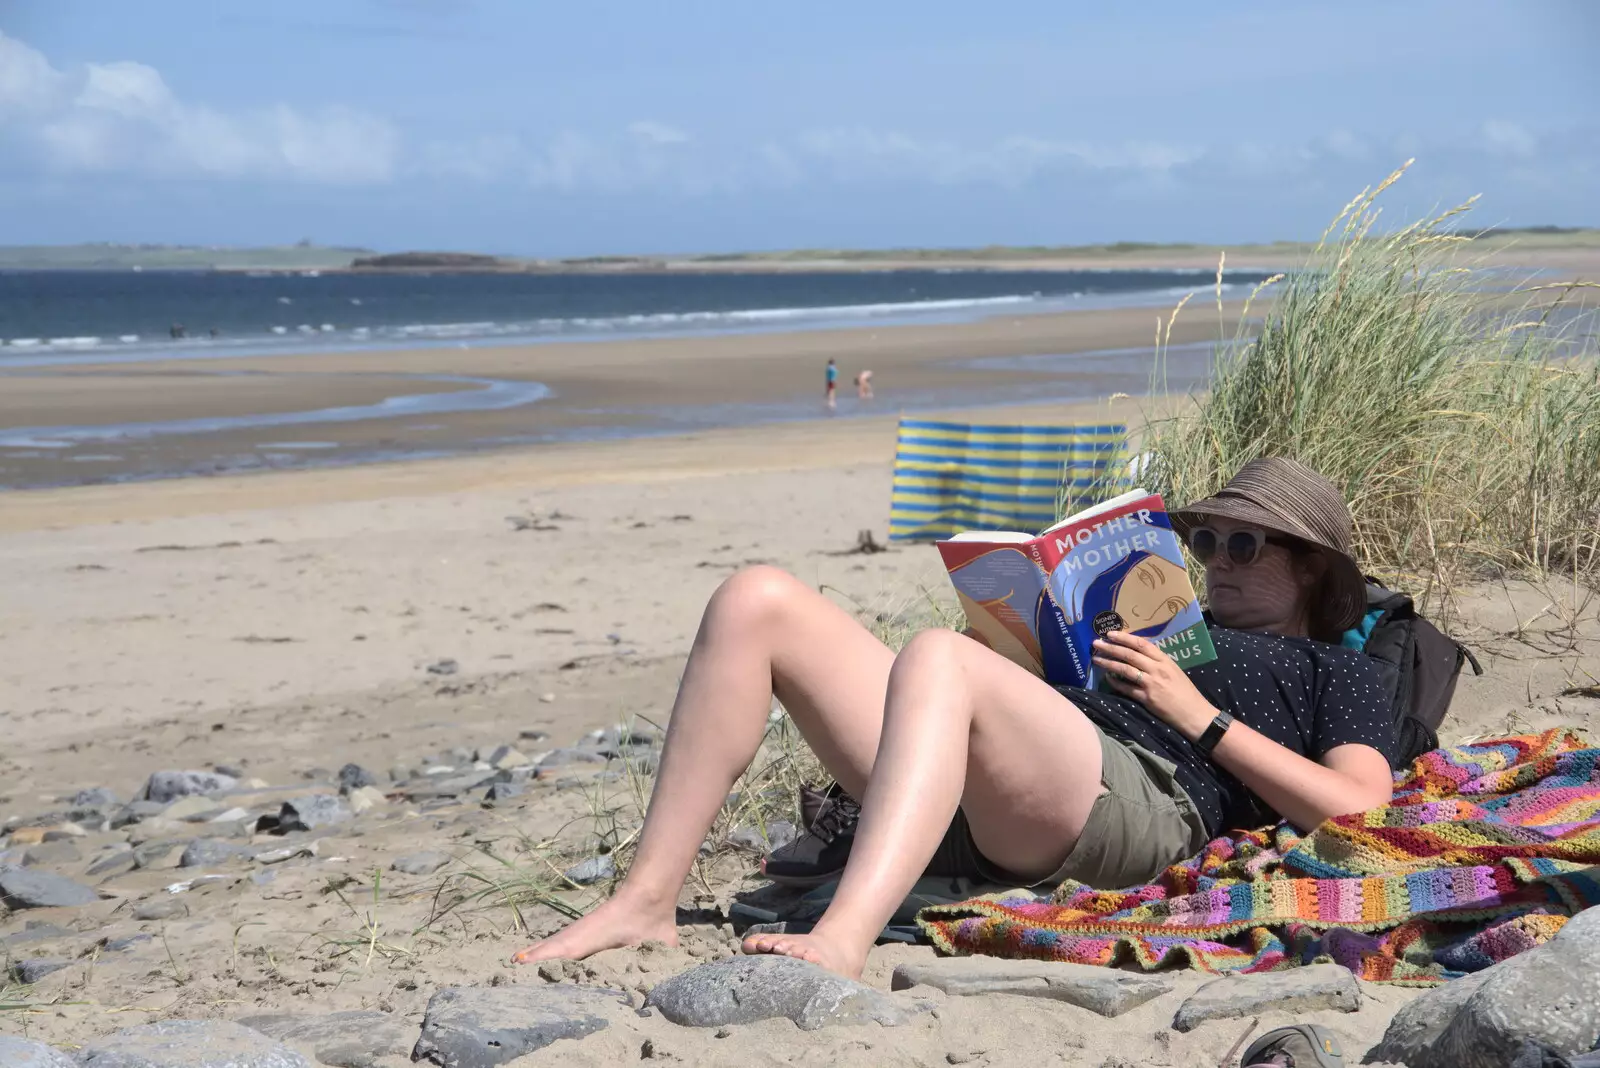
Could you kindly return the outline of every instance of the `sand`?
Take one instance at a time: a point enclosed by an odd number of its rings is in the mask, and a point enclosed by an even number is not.
[[[867,618],[909,609],[947,584],[931,547],[853,554],[858,531],[886,529],[894,420],[882,417],[506,452],[429,462],[11,494],[0,498],[0,694],[0,818],[47,812],[79,788],[105,785],[127,798],[154,769],[231,764],[269,784],[308,791],[348,760],[382,772],[457,747],[569,745],[589,730],[633,715],[664,718],[704,601],[729,573],[757,561],[787,568]],[[33,989],[41,1012],[0,1014],[0,1030],[71,1044],[143,1019],[378,1008],[416,1023],[430,993],[445,985],[545,981],[506,960],[530,935],[497,899],[438,912],[478,872],[493,876],[529,842],[555,838],[580,848],[598,810],[635,817],[627,782],[571,791],[546,781],[494,810],[471,804],[428,810],[397,800],[318,841],[318,856],[286,862],[259,884],[240,868],[174,895],[161,889],[195,874],[170,870],[178,855],[100,884],[108,899],[80,910],[42,910],[0,918],[0,937],[43,919],[74,930],[14,951],[76,958]],[[1113,1022],[1063,1005],[1004,996],[939,999],[939,1014],[894,1031],[870,1028],[800,1032],[783,1020],[735,1029],[727,1039],[619,1011],[606,1033],[515,1062],[605,1064],[636,1060],[646,1039],[658,1058],[697,1064],[757,1063],[1175,1065],[1215,1063],[1240,1030],[1240,1021],[1209,1024],[1186,1036],[1170,1030],[1171,1012],[1201,978],[1180,974],[1177,990]],[[1600,621],[1580,590],[1510,584],[1464,592],[1458,632],[1473,643],[1489,675],[1464,679],[1449,729],[1455,739],[1574,723],[1594,728],[1600,700],[1562,692],[1597,682]],[[551,975],[636,989],[734,948],[731,932],[698,913],[681,948],[617,951]],[[1359,1056],[1413,992],[1369,985],[1359,1014],[1315,1013]],[[718,908],[755,887],[751,858],[725,854],[684,891],[685,908]],[[440,848],[459,858],[435,877],[410,877],[385,870],[397,855]],[[1029,418],[1136,415],[1135,401],[1007,412]],[[866,979],[885,988],[892,965],[933,951],[896,945],[875,950]],[[133,909],[154,899],[179,903],[169,920],[134,920]],[[97,938],[152,935],[125,954],[93,950]],[[538,934],[562,922],[548,908],[528,908],[521,917]],[[105,834],[80,840],[84,863],[61,868],[77,878]],[[448,657],[460,667],[450,676],[426,668]]]

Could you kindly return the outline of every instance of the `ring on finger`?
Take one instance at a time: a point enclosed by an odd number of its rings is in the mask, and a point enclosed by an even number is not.
[[[1144,672],[1140,669],[1135,668],[1133,673],[1132,680],[1135,684],[1141,683]]]

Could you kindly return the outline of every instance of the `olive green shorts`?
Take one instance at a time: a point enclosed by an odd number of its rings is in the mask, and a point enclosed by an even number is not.
[[[1097,728],[1102,754],[1101,793],[1093,804],[1083,831],[1059,868],[1045,879],[1022,879],[987,861],[974,844],[964,813],[959,811],[934,862],[940,870],[930,874],[957,875],[1012,886],[1055,885],[1070,879],[1100,889],[1115,889],[1150,882],[1166,868],[1199,852],[1209,837],[1190,797],[1175,778],[1175,765],[1134,743],[1112,738]]]

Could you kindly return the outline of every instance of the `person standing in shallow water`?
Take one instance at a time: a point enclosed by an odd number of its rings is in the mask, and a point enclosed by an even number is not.
[[[831,411],[836,408],[836,399],[838,372],[835,359],[829,358],[825,370],[825,401],[827,408]]]
[[[1388,804],[1396,740],[1375,663],[1334,643],[1365,611],[1365,579],[1349,552],[1351,519],[1335,486],[1298,462],[1275,458],[1251,461],[1217,494],[1172,514],[1174,526],[1204,567],[1218,659],[1186,673],[1148,639],[1118,631],[1095,643],[1095,661],[1107,674],[1112,694],[1050,685],[980,643],[952,630],[924,630],[896,654],[819,591],[772,567],[749,568],[726,581],[709,602],[685,668],[634,862],[613,896],[579,921],[514,955],[518,963],[571,958],[654,939],[676,945],[677,898],[726,794],[757,753],[775,695],[841,788],[861,799],[860,823],[833,901],[809,935],[751,935],[743,950],[794,956],[857,978],[880,931],[937,853],[958,873],[1010,885],[1046,885],[1070,879],[1107,889],[1147,882],[1227,828],[1288,820],[1305,831],[1333,816]]]

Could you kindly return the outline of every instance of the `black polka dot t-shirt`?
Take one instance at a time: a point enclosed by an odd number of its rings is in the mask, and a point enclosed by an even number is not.
[[[1376,664],[1363,653],[1309,639],[1233,630],[1212,624],[1210,630],[1218,659],[1187,671],[1190,679],[1208,701],[1287,749],[1315,761],[1339,744],[1360,743],[1376,748],[1392,763],[1396,748],[1393,723]],[[1062,686],[1061,691],[1110,736],[1130,741],[1175,764],[1177,781],[1191,797],[1211,837],[1234,828],[1259,827],[1281,818],[1234,776],[1210,760],[1194,744],[1135,701],[1112,694]]]

